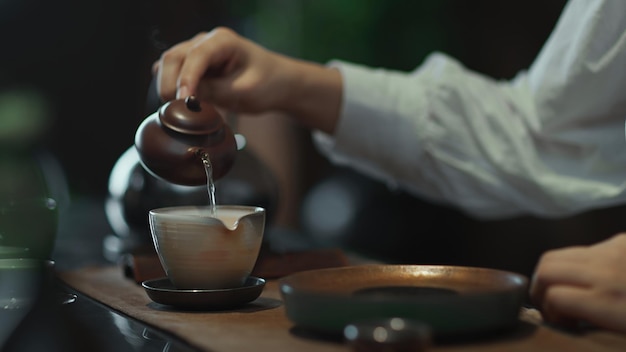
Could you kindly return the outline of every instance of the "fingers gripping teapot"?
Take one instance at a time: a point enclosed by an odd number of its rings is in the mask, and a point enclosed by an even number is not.
[[[215,181],[225,175],[233,165],[237,149],[237,145],[234,133],[216,109],[211,105],[196,99],[193,95],[183,99],[173,100],[164,104],[154,113],[146,118],[138,127],[135,137],[135,146],[138,152],[140,160],[145,169],[154,176],[176,184],[192,186],[206,184],[207,176],[204,161],[208,158],[212,171],[212,177]]]

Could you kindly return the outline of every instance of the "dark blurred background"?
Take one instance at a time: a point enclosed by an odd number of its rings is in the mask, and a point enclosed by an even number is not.
[[[218,25],[230,26],[270,48],[320,62],[336,58],[372,65],[407,70],[414,69],[431,50],[441,50],[458,58],[469,67],[499,78],[509,78],[529,64],[552,28],[564,1],[518,1],[502,3],[496,0],[485,0],[468,2],[445,0],[438,1],[284,0],[251,0],[229,1],[191,0],[169,1],[163,0],[139,1],[3,0],[0,4],[0,29],[3,34],[0,73],[2,89],[24,87],[37,89],[52,102],[50,113],[53,124],[44,142],[64,165],[73,195],[104,195],[109,172],[119,155],[132,144],[137,125],[148,113],[145,102],[151,77],[150,67],[164,49],[201,31],[207,31]]]
[[[323,63],[334,58],[402,70],[412,70],[433,50],[442,51],[457,58],[468,67],[499,79],[509,79],[530,64],[554,26],[566,0],[539,1],[457,0],[418,1],[394,0],[249,0],[227,1],[191,0],[83,1],[61,0],[1,0],[0,5],[0,92],[35,91],[47,101],[46,118],[51,124],[37,143],[57,159],[66,177],[70,201],[89,198],[100,204],[107,195],[107,183],[112,167],[123,152],[132,145],[137,126],[155,108],[148,103],[152,64],[164,49],[201,31],[207,31],[219,25],[228,26],[274,50]],[[337,243],[392,261],[403,262],[439,262],[494,266],[529,272],[540,252],[548,248],[575,243],[588,243],[606,237],[623,228],[619,208],[604,209],[563,219],[540,219],[528,217],[492,222],[475,221],[452,209],[432,205],[401,194],[390,194],[382,185],[345,170],[336,170],[317,154],[306,133],[300,132],[299,148],[308,161],[301,185],[309,211],[317,209],[309,194],[328,178],[351,184],[364,184],[353,193],[364,202],[358,205],[362,217],[384,219],[383,224],[353,225]],[[389,227],[388,219],[395,219],[391,212],[401,206],[418,212],[421,221]],[[307,221],[290,224],[314,237],[316,232]]]

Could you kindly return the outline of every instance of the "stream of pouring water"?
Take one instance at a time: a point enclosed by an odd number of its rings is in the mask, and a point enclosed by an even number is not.
[[[205,169],[207,180],[207,188],[209,200],[209,209],[211,217],[216,215],[216,205],[215,186],[213,178],[213,170],[208,153],[202,153],[201,158]]]

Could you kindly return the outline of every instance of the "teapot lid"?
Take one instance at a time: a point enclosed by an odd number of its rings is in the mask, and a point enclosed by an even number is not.
[[[185,100],[179,99],[168,102],[161,107],[158,114],[160,123],[166,127],[177,132],[192,135],[204,135],[212,133],[218,130],[223,124],[221,116],[215,108],[211,105],[198,100],[195,96],[188,96]]]

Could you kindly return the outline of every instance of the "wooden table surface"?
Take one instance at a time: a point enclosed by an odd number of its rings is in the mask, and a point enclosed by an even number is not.
[[[120,267],[115,266],[81,268],[74,271],[59,272],[58,276],[63,282],[77,291],[98,301],[114,310],[180,338],[199,351],[235,351],[275,352],[280,351],[317,352],[350,351],[350,347],[341,340],[324,338],[298,329],[287,318],[276,280],[268,280],[261,297],[240,309],[217,312],[196,312],[172,310],[151,301],[142,287],[132,280],[124,276]],[[536,311],[523,310],[520,315],[520,323],[518,329],[493,336],[453,342],[437,342],[431,347],[432,351],[485,352],[490,351],[626,351],[626,335],[599,330],[576,334],[566,332],[544,325]]]

